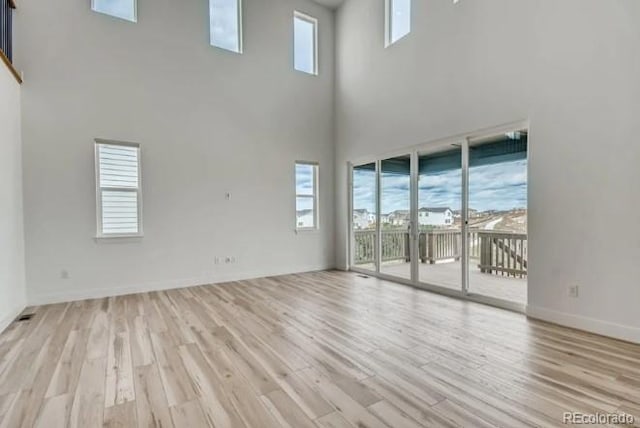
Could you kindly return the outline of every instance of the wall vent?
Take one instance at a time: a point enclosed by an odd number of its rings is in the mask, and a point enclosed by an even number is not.
[[[16,320],[16,322],[23,322],[31,320],[33,318],[34,314],[26,314],[19,316]]]

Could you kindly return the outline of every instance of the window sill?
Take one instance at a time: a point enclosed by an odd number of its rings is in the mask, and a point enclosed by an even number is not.
[[[295,231],[296,234],[316,234],[320,232],[320,229],[318,228],[299,228],[295,229]]]
[[[107,235],[95,236],[94,239],[97,243],[122,242],[137,242],[141,241],[144,236],[143,234],[137,234],[133,235]]]
[[[5,64],[11,73],[19,84],[22,84],[22,79],[20,75],[6,56],[1,50],[0,52],[0,58]]]

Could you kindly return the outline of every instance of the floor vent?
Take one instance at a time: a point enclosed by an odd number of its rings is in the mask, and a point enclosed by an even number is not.
[[[34,314],[26,314],[22,315],[16,319],[16,322],[23,322],[31,320],[33,318]]]
[[[357,277],[367,279],[371,278],[370,277],[366,275],[359,274],[358,276],[357,274]]]

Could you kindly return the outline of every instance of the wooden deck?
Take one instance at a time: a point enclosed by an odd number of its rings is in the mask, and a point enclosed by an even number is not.
[[[524,304],[527,302],[527,278],[516,278],[493,274],[483,273],[476,267],[472,267],[469,272],[470,292],[476,294]],[[419,277],[421,282],[456,290],[461,290],[461,263],[457,262],[431,264],[419,263]],[[410,263],[396,261],[394,262],[385,262],[381,269],[382,273],[410,280]],[[360,267],[371,270],[375,269],[373,265],[364,265]]]
[[[0,427],[191,427],[267,428],[358,427],[563,427],[563,412],[626,412],[640,421],[640,346],[531,320],[519,314],[422,291],[394,283],[343,272],[319,272],[37,307],[32,321],[12,324],[0,337]]]

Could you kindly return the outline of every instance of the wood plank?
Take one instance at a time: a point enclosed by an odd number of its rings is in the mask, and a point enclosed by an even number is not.
[[[135,400],[135,395],[133,369],[130,341],[130,334],[126,322],[123,318],[118,318],[112,325],[110,331],[110,336],[107,360],[107,367],[105,401],[106,408]]]
[[[265,403],[265,404],[272,413],[281,426],[293,428],[316,428],[313,423],[287,394],[278,389],[270,392],[270,393],[262,397]]]
[[[193,385],[190,381],[183,363],[178,354],[178,348],[174,346],[172,341],[169,337],[168,331],[163,333],[151,333],[151,339],[154,350],[154,354],[157,361],[160,376],[169,406],[172,407],[186,402],[195,400],[197,396]]]
[[[62,394],[57,396],[46,399],[35,425],[36,428],[49,428],[55,424],[59,424],[59,426],[67,426],[69,414],[71,409],[72,397],[70,394]]]
[[[325,428],[354,428],[354,426],[350,423],[338,412],[334,412],[319,418],[315,421],[318,426]]]
[[[138,315],[133,318],[132,326],[130,322],[130,329],[131,333],[130,338],[130,343],[132,355],[132,360],[134,367],[146,366],[155,362],[155,358],[150,336],[150,330],[145,316]]]
[[[379,428],[386,427],[385,423],[375,416],[351,396],[342,390],[327,378],[323,376],[318,376],[317,373],[313,373],[313,369],[306,369],[299,372],[301,376],[305,376],[309,380],[315,383],[325,399],[335,407],[336,409],[344,418],[355,426],[365,426],[371,428]]]
[[[173,427],[169,406],[157,366],[155,364],[146,366],[136,367],[135,372],[135,382],[137,417],[138,425],[142,427],[157,427],[168,428]]]
[[[226,395],[223,388],[221,380],[216,372],[207,362],[204,356],[198,347],[193,344],[180,346],[179,351],[180,356],[184,363],[187,372],[200,398],[201,406],[206,416],[216,427],[239,428],[244,426],[244,424]]]
[[[46,396],[47,398],[66,393],[74,393],[84,361],[87,348],[87,341],[89,337],[89,330],[75,330],[70,333],[66,344],[53,376],[47,390]]]
[[[81,428],[99,426],[103,424],[105,385],[106,379],[105,375],[106,371],[106,358],[98,359],[86,360],[83,366],[77,388],[74,395],[70,418],[69,427],[74,428]]]
[[[368,407],[368,409],[381,420],[391,427],[419,428],[422,426],[408,415],[392,405],[388,402],[383,400]],[[439,424],[441,425],[432,424],[431,427],[444,426],[452,427],[454,425],[449,425]]]
[[[174,425],[175,427],[204,427],[213,427],[213,425],[209,423],[200,405],[198,400],[186,402],[170,408]]]
[[[112,406],[105,409],[103,427],[108,428],[128,428],[138,426],[135,403],[131,401]]]

